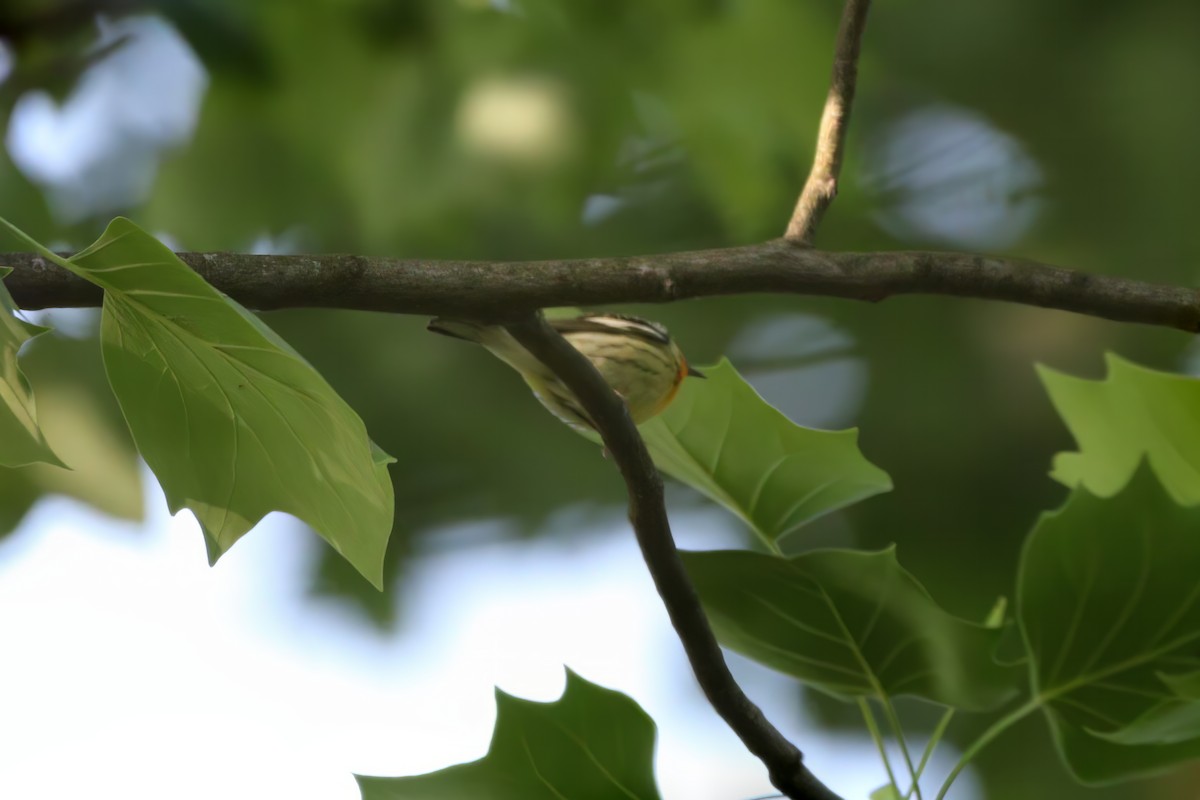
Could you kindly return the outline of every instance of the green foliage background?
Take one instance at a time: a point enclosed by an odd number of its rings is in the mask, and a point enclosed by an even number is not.
[[[521,14],[497,12],[481,2],[355,0],[249,4],[226,2],[141,4],[170,18],[204,61],[210,81],[195,137],[165,158],[147,201],[121,212],[188,249],[247,249],[259,235],[292,236],[298,249],[449,258],[526,258],[635,253],[742,243],[779,236],[806,169],[827,80],[838,5],[830,0],[520,0]],[[1200,5],[1184,0],[1046,2],[1039,0],[877,2],[869,25],[843,189],[818,238],[822,247],[854,250],[971,245],[939,238],[910,224],[880,224],[906,202],[945,202],[962,183],[995,181],[1013,165],[978,166],[979,141],[912,155],[913,172],[929,162],[946,167],[904,191],[879,183],[871,160],[898,119],[930,106],[959,108],[1013,138],[1042,176],[1031,189],[993,192],[990,202],[1011,213],[1031,194],[1040,200],[1035,224],[1000,250],[1094,271],[1190,285],[1200,258],[1200,233],[1191,221],[1200,162],[1192,156],[1200,106],[1185,99],[1200,82]],[[982,619],[999,594],[1010,594],[1022,540],[1041,510],[1059,505],[1066,491],[1047,476],[1054,452],[1075,449],[1034,371],[1034,361],[1076,375],[1101,378],[1106,348],[1149,366],[1178,371],[1187,359],[1188,337],[1038,310],[936,298],[903,298],[872,306],[790,296],[710,299],[639,311],[665,321],[699,364],[735,349],[748,323],[776,315],[812,314],[835,326],[849,343],[824,348],[800,337],[774,337],[770,350],[734,357],[738,368],[799,423],[860,427],[863,453],[893,476],[895,490],[814,523],[807,541],[879,548],[898,542],[901,561],[946,606],[965,619]],[[396,523],[385,579],[401,599],[380,596],[332,551],[324,551],[312,591],[342,597],[379,623],[382,636],[404,631],[402,579],[439,526],[466,519],[502,519],[513,536],[546,535],[549,515],[569,504],[606,514],[621,501],[621,484],[609,465],[539,408],[504,366],[466,347],[424,334],[424,320],[352,313],[295,311],[270,314],[268,322],[323,374],[359,414],[382,449],[395,454]],[[70,436],[47,434],[61,458],[80,467],[69,479],[42,465],[2,470],[0,525],[10,532],[40,492],[67,491],[128,516],[141,508],[130,446],[91,350],[45,335],[31,347],[23,369],[70,386],[61,402],[87,409]],[[26,87],[69,92],[103,0],[81,3],[78,19],[53,28],[29,24],[58,0],[26,0],[0,7],[0,35],[18,55],[18,68],[0,88],[3,119]],[[1098,790],[1080,790],[1057,763],[1043,722],[1027,722],[980,757],[990,797],[1188,797],[1198,774]],[[553,98],[563,123],[546,158],[499,157],[482,152],[460,136],[464,104],[489,81],[536,88]],[[95,239],[111,212],[67,225],[54,218],[42,193],[0,151],[0,212],[43,240],[81,247]],[[862,393],[840,389],[820,368],[851,359],[866,371]],[[855,724],[852,712],[809,692],[798,699],[832,726]],[[582,220],[586,200],[601,193],[624,203],[594,224]],[[836,407],[835,422],[806,418],[806,409]],[[38,388],[43,416],[55,390]]]

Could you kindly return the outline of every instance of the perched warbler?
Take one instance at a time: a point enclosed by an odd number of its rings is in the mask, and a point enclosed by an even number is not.
[[[664,410],[674,398],[684,377],[706,377],[691,366],[664,327],[657,323],[631,316],[601,313],[548,321],[568,342],[588,358],[618,395],[624,399],[634,422],[639,424]],[[595,427],[571,391],[547,368],[521,345],[503,326],[435,317],[427,326],[430,331],[478,343],[520,373],[544,407],[570,425],[591,428]]]

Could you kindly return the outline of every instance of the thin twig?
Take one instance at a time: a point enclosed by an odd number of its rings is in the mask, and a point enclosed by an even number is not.
[[[248,307],[266,311],[285,308],[331,308],[489,319],[510,319],[543,307],[627,303],[663,303],[692,298],[758,293],[828,296],[874,302],[906,294],[945,295],[1003,301],[1062,310],[1113,320],[1200,331],[1200,295],[1195,288],[1169,286],[1075,271],[1031,261],[963,253],[910,251],[861,253],[826,252],[780,239],[742,247],[640,256],[527,262],[448,261],[378,258],[349,255],[255,255],[231,253],[183,253],[177,254],[211,284]],[[32,253],[0,253],[0,264],[16,269],[4,282],[19,306],[26,309],[99,306],[102,297],[100,289]]]
[[[749,749],[767,767],[773,785],[793,800],[837,800],[837,796],[805,768],[800,751],[767,720],[760,709],[746,696],[733,678],[677,551],[664,505],[663,482],[624,404],[589,361],[535,314],[509,326],[510,331],[524,347],[551,369],[576,396],[595,425],[625,481],[629,498],[629,517],[645,561],[699,683],[709,702]]]
[[[813,164],[785,233],[786,239],[804,244],[811,244],[816,228],[836,196],[846,137],[856,86],[857,70],[862,38],[871,0],[845,0],[836,40],[831,82],[820,123]]]

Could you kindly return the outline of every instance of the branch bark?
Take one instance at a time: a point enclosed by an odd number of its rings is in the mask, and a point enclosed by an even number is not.
[[[1197,290],[1080,272],[1026,260],[963,253],[911,251],[862,253],[823,252],[782,239],[742,247],[641,256],[524,262],[441,261],[336,255],[253,255],[229,253],[179,253],[180,257],[214,286],[250,308],[265,310],[301,307],[331,308],[507,320],[543,307],[627,303],[662,303],[694,298],[754,293],[786,293],[874,301],[907,294],[943,295],[1002,301],[1068,311],[1116,321],[1170,327],[1194,333],[1200,331],[1200,294]],[[99,306],[102,296],[98,288],[31,253],[0,253],[0,264],[16,269],[4,282],[20,308]]]
[[[785,233],[785,239],[804,244],[811,244],[816,229],[828,208],[836,197],[846,137],[856,86],[858,61],[871,0],[845,0],[836,40],[831,82],[819,127],[816,149],[812,167]]]
[[[626,483],[629,500],[629,517],[644,559],[707,700],[753,754],[765,764],[773,784],[788,797],[797,800],[840,800],[804,766],[801,752],[776,729],[737,684],[728,667],[675,546],[664,504],[663,482],[626,407],[587,358],[550,327],[539,313],[507,326],[521,344],[555,373],[579,400],[595,425]]]

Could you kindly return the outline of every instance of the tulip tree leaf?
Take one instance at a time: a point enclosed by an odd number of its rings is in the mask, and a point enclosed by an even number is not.
[[[24,343],[50,329],[29,323],[17,316],[17,306],[1,280],[12,271],[8,268],[0,267],[0,467],[17,467],[39,462],[62,466],[61,462],[48,444],[38,423],[34,398],[29,382],[18,365],[18,352]]]
[[[799,427],[761,398],[726,359],[715,366],[703,368],[708,380],[685,380],[678,396],[665,412],[639,426],[655,462],[665,472],[716,501],[746,521],[772,548],[798,527],[826,513],[891,489],[890,476],[866,460],[857,447],[857,429],[826,431]]]
[[[1029,655],[1035,698],[1041,702],[1065,761],[1078,778],[1086,782],[1105,782],[1153,771],[1200,755],[1200,584],[1200,510],[1175,504],[1148,467],[1141,467],[1121,493],[1110,499],[1097,497],[1084,487],[1076,489],[1061,509],[1041,516],[1023,552],[1018,581],[1018,620]]]
[[[1108,377],[1100,382],[1081,379],[1039,366],[1039,374],[1056,408],[1078,444],[1079,451],[1056,455],[1051,476],[1069,487],[1084,486],[1094,495],[1110,498],[1124,487],[1142,460],[1146,459],[1170,495],[1178,502],[1187,505],[1200,504],[1200,380],[1141,367],[1110,353],[1107,357]]]
[[[568,670],[566,687],[561,699],[547,704],[528,701],[497,691],[497,718],[490,749],[483,759],[419,776],[389,778],[356,776],[364,800],[544,800],[620,798],[624,800],[655,800],[660,797],[652,772],[655,726],[647,714],[628,696],[594,685]]]
[[[1003,632],[1000,627],[977,624],[951,615],[936,604],[921,584],[898,563],[893,549],[876,552],[821,550],[790,558],[740,551],[684,552],[683,559],[721,644],[839,698],[912,695],[955,708],[978,710],[992,708],[1014,694],[1018,669],[998,663],[992,658]]]
[[[360,418],[307,362],[253,315],[206,283],[167,248],[125,218],[117,218],[93,245],[66,261],[14,230],[46,257],[106,290],[100,337],[108,378],[140,452],[161,483],[172,513],[189,507],[202,525],[213,562],[269,512],[288,512],[310,525],[368,579],[381,588],[383,557],[393,517],[393,493],[386,466],[393,460],[371,443]]]

